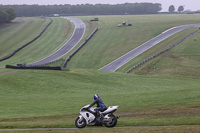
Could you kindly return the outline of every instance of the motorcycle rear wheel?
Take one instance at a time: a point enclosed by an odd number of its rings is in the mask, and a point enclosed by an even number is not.
[[[82,118],[82,121],[80,117],[79,117],[75,120],[75,124],[77,128],[84,128],[86,126],[86,122],[84,118]]]
[[[116,126],[117,122],[117,117],[115,115],[111,114],[109,116],[111,121],[103,124],[105,125],[105,126],[109,128]]]

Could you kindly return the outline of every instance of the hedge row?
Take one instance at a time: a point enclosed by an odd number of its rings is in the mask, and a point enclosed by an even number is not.
[[[193,32],[187,36],[185,37],[175,44],[164,50],[160,52],[159,53],[152,56],[146,59],[134,66],[130,69],[127,71],[125,72],[128,73],[132,71],[132,70],[140,66],[146,62],[164,53],[171,49],[185,40],[191,36],[196,33],[200,30],[200,27],[199,29]]]

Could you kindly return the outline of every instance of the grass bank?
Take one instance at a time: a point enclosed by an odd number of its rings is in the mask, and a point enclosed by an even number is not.
[[[116,128],[109,129],[105,128],[95,128],[79,129],[64,129],[56,130],[48,129],[50,130],[28,131],[4,131],[7,133],[32,133],[30,132],[39,133],[73,133],[103,133],[101,132],[108,133],[134,133],[132,132],[137,133],[199,133],[200,127],[198,126],[167,126],[161,127],[163,126],[157,127],[153,127],[155,126],[149,127],[145,127],[145,126],[143,127],[134,127]]]
[[[164,76],[155,77],[134,75],[134,74],[129,75],[121,73],[114,73],[98,71],[73,69],[73,70],[54,71],[18,70],[0,69],[0,97],[1,99],[0,104],[1,108],[0,113],[0,128],[20,128],[43,127],[74,127],[74,120],[79,114],[79,109],[83,106],[92,102],[92,97],[97,92],[108,106],[113,105],[119,105],[119,109],[115,114],[122,116],[119,120],[118,126],[141,126],[178,125],[200,125],[200,117],[199,113],[200,107],[199,100],[200,92],[199,88],[200,84],[199,79],[190,78],[162,77]]]
[[[92,96],[97,92],[107,105],[119,105],[119,109],[115,114],[121,116],[117,126],[162,126],[177,125],[174,127],[147,127],[144,131],[161,131],[165,132],[170,131],[195,131],[199,130],[199,126],[183,126],[186,125],[200,125],[200,117],[199,113],[200,109],[199,71],[198,44],[200,38],[196,34],[177,47],[153,60],[130,74],[121,73],[127,68],[121,68],[118,72],[114,73],[94,70],[109,62],[136,47],[155,36],[172,27],[178,25],[194,23],[199,23],[199,19],[198,15],[147,15],[139,16],[99,16],[100,22],[90,22],[91,17],[78,17],[84,20],[87,26],[87,36],[98,24],[99,30],[95,35],[71,61],[68,67],[73,68],[69,70],[67,69],[60,71],[22,70],[0,69],[0,128],[35,128],[48,127],[75,127],[74,122],[79,113],[81,107],[92,102]],[[7,63],[15,65],[21,61],[32,62],[52,53],[63,44],[73,31],[73,25],[65,19],[55,18],[53,25],[49,27],[47,32],[37,41],[32,45],[24,49],[13,58],[0,63],[3,67]],[[152,49],[138,57],[135,61],[131,62],[129,67],[158,50],[164,49],[195,29],[188,29],[162,42]],[[98,130],[100,131],[123,132],[142,132],[144,129],[139,127],[138,130],[130,129]],[[117,24],[124,21],[128,21],[134,24],[132,27],[116,27]],[[197,41],[193,41],[193,37],[197,38]],[[81,130],[80,131],[86,132],[89,130]],[[152,69],[155,65],[157,69]],[[74,132],[79,132],[79,130],[74,130]]]
[[[189,24],[200,23],[199,14],[195,15],[149,15],[115,16],[98,16],[100,21],[96,22],[89,22],[92,23],[96,23],[99,30],[95,35],[81,51],[72,59],[68,65],[69,68],[75,68],[94,69],[98,69],[124,54],[140,45],[156,36],[166,30],[175,26]],[[128,26],[124,27],[117,27],[117,24],[124,22],[131,23],[134,25],[129,27]],[[78,17],[86,21],[88,21],[93,17],[90,16],[86,17]],[[124,72],[124,70],[120,70],[119,72]],[[183,37],[185,36],[180,36]]]
[[[39,60],[51,54],[61,47],[61,46],[65,44],[72,34],[73,32],[73,24],[68,21],[67,19],[61,18],[52,18],[53,20],[53,22],[43,34],[43,35],[30,45],[19,52],[13,57],[5,61],[1,62],[0,61],[0,65],[4,66],[6,64],[16,65],[17,64],[26,62],[27,63],[31,63],[35,61]],[[31,40],[32,38],[32,36],[27,36],[27,39],[25,35],[25,32],[24,34],[20,34],[22,37],[23,43],[24,41],[23,39],[26,38],[26,40]],[[21,30],[24,28],[16,25],[16,27],[8,27],[11,28],[13,32],[14,31],[18,29]],[[25,20],[30,19],[31,22],[29,23],[36,21],[36,22],[40,21],[35,18],[25,18]],[[26,31],[28,35],[32,33],[32,31],[25,28]],[[13,42],[11,46],[17,43],[15,38],[14,40],[13,38]],[[13,36],[15,36],[20,33],[15,32],[17,33],[14,32]],[[33,29],[37,27],[38,26],[36,23],[36,26],[32,26]],[[5,33],[5,35],[9,36],[8,37],[11,35]],[[6,54],[10,53],[8,52],[10,51],[5,51]],[[37,29],[38,32],[42,31],[38,29]],[[3,30],[8,30],[7,28]],[[2,38],[1,34],[0,37],[1,38]],[[30,26],[29,24],[28,28]]]
[[[49,20],[43,19],[45,18],[41,18],[37,17],[39,18],[18,18],[21,19],[21,22],[14,22],[16,23],[7,27],[3,28],[0,29],[0,45],[1,49],[0,54],[0,58],[4,57],[11,53],[18,48],[31,40],[39,34],[42,30],[47,23],[48,25]]]
[[[191,77],[200,78],[200,53],[199,55],[200,48],[199,41],[200,43],[200,38],[199,36],[200,32],[198,32],[192,36],[169,51],[161,55],[139,67],[131,72],[132,73],[146,75],[152,75],[150,76],[157,75],[173,76],[186,77]],[[166,49],[179,41],[186,36],[193,32],[194,31],[198,29],[196,28],[191,28],[189,29],[177,34],[162,42],[153,48],[149,50],[141,55],[137,57],[129,63],[122,67],[119,71],[125,71],[143,60],[154,55],[155,54],[160,52],[165,49]]]

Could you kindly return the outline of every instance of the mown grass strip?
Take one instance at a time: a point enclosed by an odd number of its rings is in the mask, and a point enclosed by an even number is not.
[[[0,62],[8,59],[15,55],[15,54],[30,44],[40,37],[50,25],[53,21],[51,18],[50,21],[44,28],[45,29],[41,29],[43,30],[33,39],[20,47],[15,50],[13,51],[15,52],[13,52],[7,56],[1,59],[0,58]]]
[[[199,112],[199,97],[200,93],[199,88],[200,83],[199,79],[191,78],[157,77],[130,75],[120,73],[116,73],[88,70],[66,70],[60,71],[14,70],[3,69],[0,73],[0,99],[1,97],[0,106],[2,107],[0,111],[0,128],[28,128],[33,127],[37,128],[44,127],[75,127],[74,122],[78,115],[81,107],[92,102],[92,96],[97,93],[101,96],[107,106],[119,105],[119,109],[115,114],[121,116],[118,123],[119,126],[127,126],[164,125],[200,125],[199,121],[200,117]]]
[[[7,55],[11,53],[16,49],[20,47],[24,44],[31,40],[32,39],[40,33],[42,28],[49,22],[47,21],[46,21],[42,18],[20,18],[21,20],[21,22],[3,29],[0,30],[0,44],[1,48],[0,57],[2,58]]]
[[[146,63],[140,67],[131,72],[133,75],[133,73],[137,74],[154,75],[166,75],[170,76],[189,77],[194,77],[199,78],[199,67],[200,65],[199,54],[198,50],[200,49],[199,42],[199,31],[198,33],[194,35],[187,39],[183,42],[169,51],[150,61]],[[173,44],[177,42],[179,38],[182,38],[193,31],[197,29],[196,28],[192,28],[187,30],[186,30],[174,36],[159,44],[153,49],[148,50],[147,52],[139,56],[133,60],[128,64],[127,64],[121,68],[120,69],[119,71],[124,71],[125,73],[125,69],[127,69],[131,67],[131,65],[135,65],[140,62],[146,58],[153,55],[157,51],[163,50]],[[193,41],[196,37],[197,41]]]
[[[90,22],[91,24],[96,23],[99,30],[96,36],[89,42],[87,46],[82,49],[73,59],[73,62],[69,63],[69,68],[75,68],[98,69],[104,66],[110,62],[118,58],[133,49],[137,47],[156,36],[160,34],[164,31],[173,27],[176,26],[195,23],[199,23],[200,19],[197,16],[199,15],[134,15],[132,16],[98,16],[99,20],[98,22]],[[133,26],[127,27],[129,26],[123,27],[118,27],[116,25],[125,21],[133,24]],[[79,17],[86,21],[92,19],[91,15],[86,17]],[[120,69],[119,72],[123,72]],[[128,69],[124,70],[125,71]]]
[[[125,72],[128,73],[129,73],[134,69],[142,65],[148,61],[155,58],[160,55],[168,51],[169,50],[170,50],[184,41],[196,33],[200,30],[200,27],[199,29],[193,32],[182,39],[173,45],[166,49],[150,57],[146,59],[134,66],[130,69],[127,71]]]
[[[70,37],[73,32],[73,24],[71,24],[68,20],[61,18],[52,18],[54,22],[47,30],[42,36],[42,37],[38,39],[30,45],[22,50],[13,57],[5,61],[1,62],[0,61],[0,65],[4,66],[5,64],[14,65],[22,63],[27,63],[27,64],[41,59],[53,53],[61,47]]]

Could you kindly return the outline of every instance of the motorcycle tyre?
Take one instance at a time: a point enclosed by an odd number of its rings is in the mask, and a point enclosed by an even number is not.
[[[111,128],[115,126],[116,126],[117,122],[117,117],[115,115],[111,114],[109,115],[112,119],[112,123],[111,124],[107,123],[104,123],[104,124],[107,128]]]
[[[83,119],[83,124],[80,126],[78,123],[78,122],[80,118],[79,116],[75,121],[75,124],[77,128],[84,128],[86,126],[86,122],[84,118]]]

